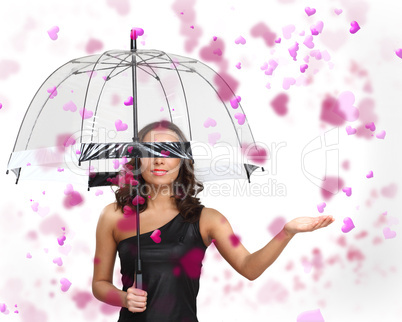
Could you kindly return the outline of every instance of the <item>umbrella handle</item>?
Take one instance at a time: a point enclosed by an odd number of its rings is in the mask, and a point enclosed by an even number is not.
[[[142,278],[142,273],[140,272],[135,272],[134,281],[134,287],[138,289],[143,289]]]

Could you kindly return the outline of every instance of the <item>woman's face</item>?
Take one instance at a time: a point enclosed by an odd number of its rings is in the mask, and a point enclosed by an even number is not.
[[[169,185],[174,182],[178,175],[180,169],[181,163],[181,158],[176,158],[163,157],[159,158],[140,158],[141,168],[141,174],[144,180],[149,184],[158,186],[159,185]],[[171,130],[165,129],[149,131],[144,137],[143,142],[178,142],[179,139],[176,133]]]

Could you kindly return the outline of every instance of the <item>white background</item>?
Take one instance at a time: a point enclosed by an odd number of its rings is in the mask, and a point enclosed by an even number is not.
[[[273,265],[257,280],[249,282],[234,271],[212,247],[207,250],[198,299],[199,321],[295,321],[302,312],[319,309],[325,321],[401,321],[401,306],[400,215],[401,152],[400,143],[402,60],[393,52],[402,46],[400,14],[402,6],[393,0],[375,1],[300,1],[296,0],[254,1],[169,0],[157,1],[100,0],[96,1],[25,1],[2,2],[0,6],[0,104],[1,165],[0,244],[0,303],[7,306],[7,314],[0,313],[0,320],[33,322],[60,321],[117,321],[118,312],[92,297],[91,288],[96,223],[101,209],[113,200],[114,195],[106,187],[102,196],[95,196],[96,189],[87,192],[85,187],[74,187],[85,199],[83,203],[70,209],[63,206],[65,183],[23,182],[15,186],[14,174],[4,175],[21,121],[33,95],[45,79],[58,67],[73,58],[88,55],[85,48],[90,38],[100,40],[104,46],[96,51],[129,48],[129,30],[135,26],[146,30],[138,48],[160,49],[172,53],[201,59],[200,51],[217,37],[225,43],[221,64],[205,62],[218,71],[224,69],[240,83],[235,92],[242,97],[242,104],[256,140],[270,146],[283,145],[266,165],[266,174],[254,176],[250,188],[240,193],[233,183],[220,181],[213,187],[207,185],[201,199],[205,205],[217,209],[227,217],[249,251],[256,251],[274,237],[268,228],[278,217],[288,220],[300,216],[318,216],[317,204],[326,201],[325,214],[332,214],[337,220],[328,228],[296,236]],[[328,94],[336,99],[343,91],[352,91],[356,100],[354,105],[362,111],[364,106],[372,104],[371,116],[378,130],[387,131],[384,141],[372,136],[347,135],[345,128],[348,124],[367,134],[362,118],[336,126],[321,120],[322,102]],[[318,186],[309,180],[306,171],[320,178],[325,174],[325,148],[316,151],[302,162],[302,150],[311,142],[330,130],[334,131],[338,159],[333,159],[345,186],[353,188],[349,198],[341,190],[328,200],[324,199]],[[330,62],[311,58],[304,83],[299,68],[310,51],[303,43],[302,31],[310,34],[309,27],[320,20],[324,22],[323,33],[314,38],[315,48],[330,53]],[[270,48],[262,39],[251,36],[251,29],[261,21],[283,40]],[[276,95],[284,92],[289,96],[288,113],[284,116],[276,115],[270,104]],[[259,68],[270,59],[277,59],[279,65],[273,76],[268,76]],[[257,193],[272,180],[286,192],[281,197],[272,187],[269,193]],[[345,216],[353,219],[356,228],[345,235],[341,230]],[[282,27],[294,24],[296,30],[289,41],[283,38]],[[293,61],[287,50],[296,41],[300,44],[297,61]],[[181,30],[191,35],[199,35],[193,48],[185,48],[186,37]],[[288,90],[282,88],[283,77],[293,77],[299,81]],[[56,239],[63,234],[61,227],[66,227],[66,242],[61,251]],[[60,27],[57,41],[51,40],[47,32],[54,26]],[[60,278],[67,278],[72,284],[67,292],[61,292]],[[8,73],[3,61],[13,61],[18,67],[16,71]],[[383,233],[385,226],[396,232],[396,237],[386,240]],[[354,36],[349,31],[351,21],[357,21],[361,28]],[[232,184],[231,194],[223,195],[218,186]],[[121,288],[118,262],[116,262],[115,284]],[[316,14],[308,17],[304,11],[307,6],[316,8]],[[239,35],[246,39],[246,45],[234,44]],[[30,208],[38,201],[42,216]],[[52,260],[62,257],[63,265],[59,268]],[[372,169],[374,177],[367,180],[366,175]],[[344,10],[339,16],[334,13],[335,8]],[[390,197],[385,190],[393,190]],[[242,69],[235,68],[240,61]]]

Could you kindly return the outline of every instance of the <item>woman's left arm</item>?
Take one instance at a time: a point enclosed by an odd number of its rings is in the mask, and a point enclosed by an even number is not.
[[[231,266],[239,273],[248,279],[253,280],[260,276],[278,257],[289,242],[297,233],[313,231],[327,226],[335,220],[332,216],[306,217],[302,217],[296,218],[287,223],[279,233],[265,246],[251,255],[234,234],[231,225],[223,215],[214,209],[208,208],[206,224],[207,233],[210,240],[215,240],[214,243],[220,253]]]

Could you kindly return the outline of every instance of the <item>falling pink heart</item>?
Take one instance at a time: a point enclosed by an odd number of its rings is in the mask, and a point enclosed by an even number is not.
[[[241,97],[239,96],[236,97],[230,100],[230,103],[233,109],[237,109],[239,105],[238,103],[241,101]]]
[[[355,228],[355,226],[351,218],[347,217],[343,220],[344,224],[341,229],[343,231],[341,232],[347,233],[351,231],[351,230]]]
[[[314,36],[318,35],[319,33],[314,27],[313,29],[309,29],[311,30],[311,34]]]
[[[86,119],[91,118],[93,116],[93,112],[87,109],[86,108],[84,113],[84,108],[81,108],[79,111],[79,113],[81,117],[81,118]]]
[[[217,132],[213,132],[215,133],[208,134],[208,142],[213,146],[215,145],[217,141],[221,138],[221,134]]]
[[[39,203],[37,202],[35,202],[35,203],[31,205],[32,210],[35,212],[39,211],[38,210]]]
[[[308,67],[308,65],[306,64],[304,64],[300,66],[300,69],[301,73],[305,73],[305,71]]]
[[[222,52],[221,49],[217,48],[218,49],[213,50],[213,54],[220,56],[222,56]]]
[[[236,67],[237,69],[241,69],[241,62],[238,62],[236,65]]]
[[[233,247],[237,247],[240,243],[240,237],[234,234],[232,234],[229,238],[231,243]]]
[[[0,108],[1,110],[3,106],[1,102],[0,104]]]
[[[237,37],[239,38],[236,38],[235,43],[238,44],[242,44],[242,45],[246,44],[246,40],[241,36]]]
[[[150,237],[155,243],[160,243],[161,241],[161,236],[160,238],[161,233],[160,230],[156,229],[158,230],[153,231],[153,232]]]
[[[74,190],[72,184],[67,184],[65,191],[64,189],[64,194],[66,195],[70,195]]]
[[[213,41],[216,41],[217,39],[217,37],[215,35],[213,38]]]
[[[192,29],[194,29],[194,26],[192,25],[189,27]]]
[[[52,99],[57,96],[58,92],[57,94],[57,87],[55,86],[53,87],[52,87],[48,89],[47,90],[48,94],[49,92],[50,94],[49,98]]]
[[[297,318],[297,322],[325,322],[323,317],[319,309],[315,310],[307,311],[305,311],[298,315]]]
[[[366,178],[372,178],[373,176],[373,171],[369,171],[369,172],[366,176]]]
[[[349,196],[347,197],[351,196],[352,192],[352,191],[351,187],[346,187],[341,190],[344,192],[345,192],[346,196]]]
[[[170,155],[170,151],[161,150],[161,154],[165,157],[168,157]]]
[[[26,254],[26,258],[31,259],[32,257],[32,256],[29,252]]]
[[[296,82],[297,81],[293,78],[292,77],[290,78],[285,77],[283,80],[283,84],[282,85],[283,89],[287,90],[291,87],[290,86],[295,84]]]
[[[275,41],[275,43],[281,43],[281,38],[277,38]]]
[[[346,131],[348,135],[352,135],[356,134],[356,130],[357,131],[354,127],[353,129],[349,124],[347,127],[346,125]]]
[[[65,245],[64,244],[65,239],[66,241],[66,236],[64,235],[61,237],[57,238],[58,244],[61,246]]]
[[[69,101],[69,102],[63,105],[63,110],[68,111],[75,112],[77,110],[77,106],[75,105],[73,101]]]
[[[144,30],[141,28],[134,28],[131,30],[130,37],[132,39],[137,39],[138,37],[143,35],[144,34]]]
[[[55,26],[53,27],[47,31],[47,32],[49,36],[52,40],[57,40],[58,38],[59,27],[57,26]]]
[[[268,63],[267,62],[263,62],[265,63],[259,68],[262,70],[266,70],[268,67]]]
[[[391,185],[386,186],[381,189],[381,194],[385,197],[390,198],[394,198],[396,196],[398,188],[396,184],[394,183],[389,184]]]
[[[395,51],[395,53],[399,58],[402,58],[402,48],[398,49]]]
[[[74,191],[67,197],[66,201],[68,206],[72,207],[77,205],[83,202],[83,199],[80,193],[76,191]]]
[[[304,30],[298,34],[301,36],[305,36],[305,31]]]
[[[305,11],[308,16],[314,15],[316,13],[316,9],[314,8],[307,7],[306,6]]]
[[[128,99],[124,101],[124,105],[127,106],[133,105],[133,97],[131,96],[127,98]]]
[[[120,164],[119,160],[114,160],[112,161],[114,169],[118,169],[120,165]]]
[[[389,227],[385,227],[383,230],[383,234],[386,240],[387,239],[391,239],[396,237],[396,232],[391,230]]]
[[[288,25],[284,27],[283,26],[282,31],[283,35],[285,39],[289,39],[291,38],[291,34],[295,31],[295,25]]]
[[[288,49],[290,55],[293,59],[295,62],[297,59],[297,52],[299,49],[299,45],[296,41],[295,44],[289,48]]]
[[[60,253],[66,256],[68,256],[68,255],[71,251],[72,250],[72,246],[70,245],[66,245],[62,246],[59,246],[59,249],[58,249]]]
[[[310,26],[310,30],[312,31],[314,30],[319,33],[322,33],[324,25],[325,24],[321,21],[318,21],[317,23]]]
[[[335,14],[339,15],[344,11],[342,9],[334,9]]]
[[[317,210],[318,208],[319,213],[323,213],[324,211],[325,206],[326,208],[326,204],[327,203],[323,202],[322,203],[317,205]]]
[[[248,144],[243,145],[248,148],[244,149],[243,153],[247,154],[247,157],[253,161],[254,163],[262,165],[266,163],[266,161],[268,158],[268,154],[267,150],[260,146],[256,146],[255,143],[251,148]]]
[[[97,191],[95,193],[96,196],[103,195],[103,191],[99,189],[97,189]]]
[[[134,197],[132,203],[135,207],[139,202],[140,205],[141,203],[141,205],[145,203],[145,199],[141,196],[138,195]]]
[[[61,285],[61,289],[63,292],[67,292],[72,284],[68,279],[64,278],[63,277],[60,281]]]
[[[360,31],[360,27],[359,25],[356,21],[352,21],[350,25],[351,25],[351,26],[350,30],[349,30],[351,34],[355,34],[359,29]]]
[[[310,49],[314,48],[313,37],[314,36],[308,35],[305,38],[305,39],[303,43],[304,45]]]
[[[64,141],[63,146],[66,147],[76,144],[76,140],[72,137],[69,137]]]
[[[374,131],[376,130],[375,124],[372,122],[368,123],[365,125],[366,130],[367,129],[371,129],[369,130]]]
[[[57,257],[59,258],[54,258],[53,261],[53,263],[57,264],[58,266],[62,266],[63,264],[61,257]]]
[[[358,119],[360,114],[358,109],[354,106],[353,105],[355,101],[355,97],[353,93],[348,91],[346,91],[341,93],[338,97],[338,102],[333,109],[333,112],[345,120],[349,122],[352,122]]]
[[[203,125],[204,125],[205,128],[214,127],[217,125],[216,121],[213,119],[209,117],[208,117],[206,121],[205,121]]]
[[[128,129],[128,125],[124,123],[120,120],[116,120],[115,123],[115,127],[117,131],[124,131]]]
[[[237,113],[233,116],[238,120],[238,124],[240,125],[243,125],[245,122],[245,114],[241,113]]]
[[[124,205],[123,212],[125,217],[130,217],[136,214],[136,211],[135,211],[130,207],[126,205],[125,207]]]
[[[287,94],[281,93],[282,94],[278,94],[270,103],[276,114],[280,116],[286,115],[288,111],[288,107],[287,104],[289,100],[289,96]]]
[[[376,134],[376,137],[379,139],[384,139],[386,134],[387,133],[383,130],[379,132]]]

